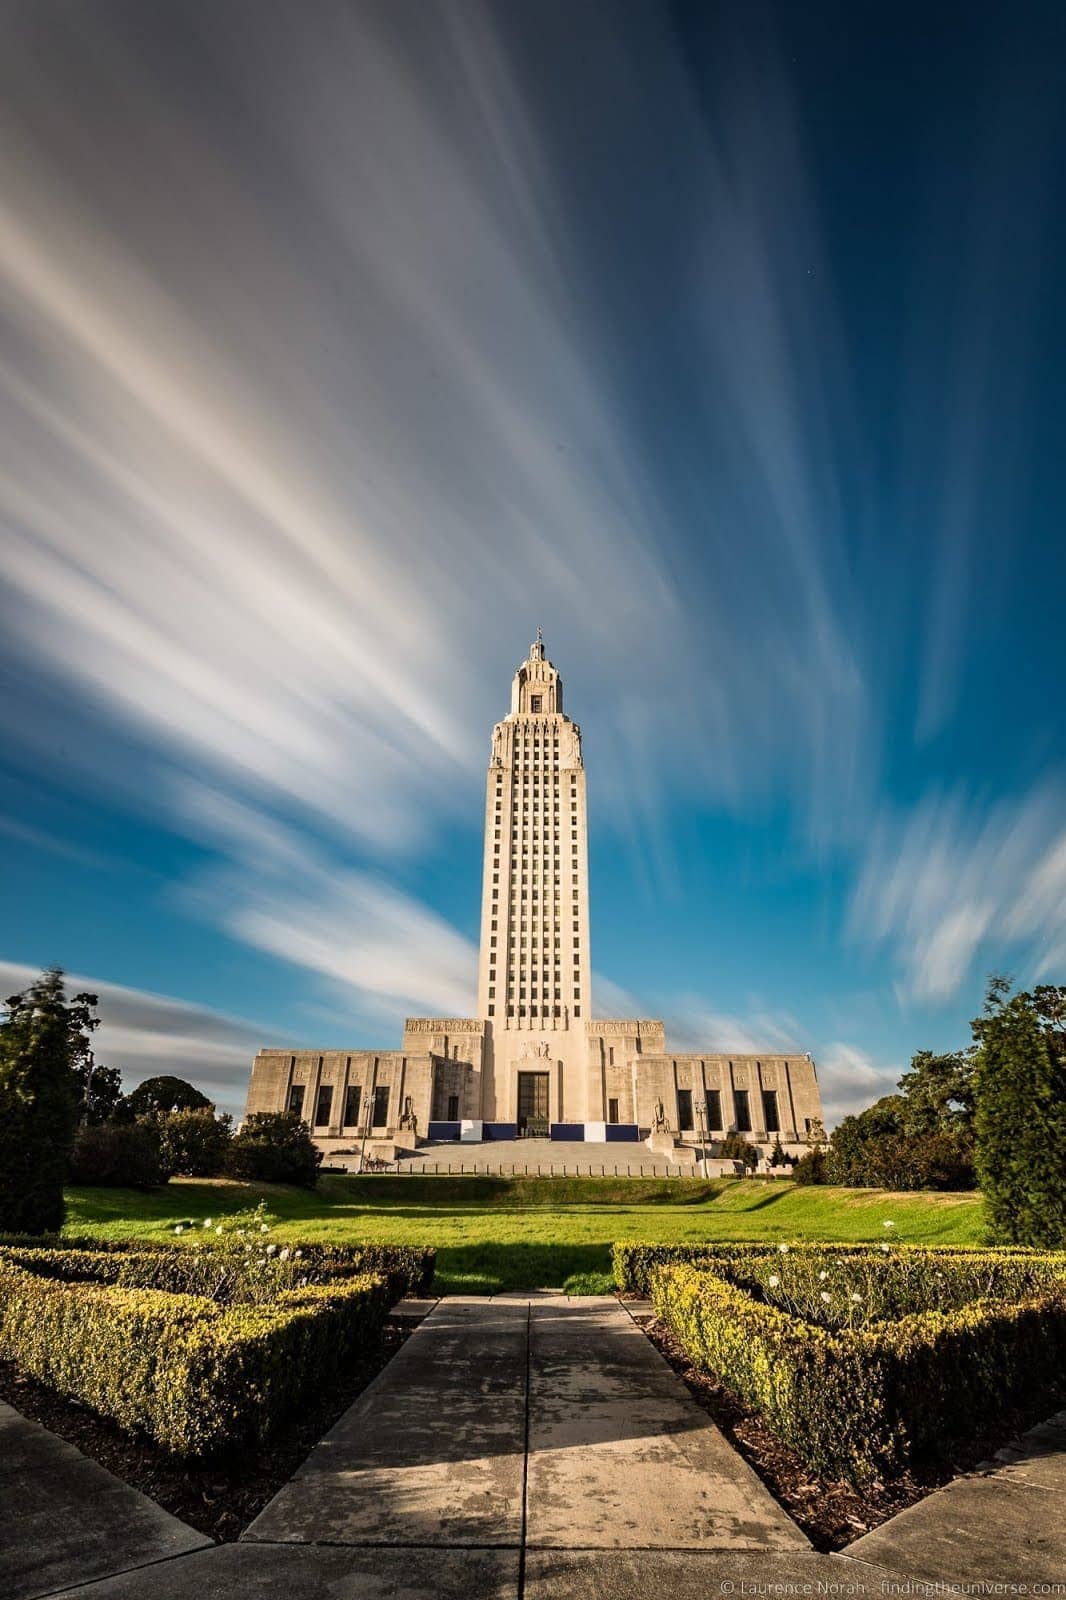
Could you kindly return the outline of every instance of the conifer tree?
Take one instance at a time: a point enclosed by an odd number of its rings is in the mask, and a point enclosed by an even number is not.
[[[61,970],[49,969],[24,992],[6,1000],[6,1018],[0,1025],[0,1232],[40,1233],[58,1230],[64,1215],[63,1187],[82,1097],[82,1084],[76,1070],[96,1021],[90,1012],[95,996],[79,995],[67,1004]]]
[[[990,983],[984,1015],[972,1024],[978,1049],[975,1085],[976,1163],[992,1235],[999,1242],[1050,1248],[1066,1247],[1066,994],[1062,989],[1047,987],[1011,996],[1006,980],[995,977]]]

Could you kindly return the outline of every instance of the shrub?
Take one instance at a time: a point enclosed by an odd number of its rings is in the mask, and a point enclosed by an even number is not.
[[[308,1188],[315,1187],[322,1155],[313,1143],[307,1126],[295,1112],[279,1113],[256,1113],[247,1118],[240,1132],[231,1139],[227,1159],[227,1171],[234,1177],[254,1181],[287,1183]]]
[[[759,1156],[758,1148],[742,1134],[729,1131],[719,1143],[719,1156],[724,1159],[733,1159],[741,1162],[753,1171],[757,1167]]]
[[[263,1220],[259,1209],[227,1220],[238,1225],[218,1236],[212,1227],[185,1225],[178,1240],[113,1241],[90,1238],[38,1239],[28,1236],[0,1236],[0,1256],[47,1276],[86,1279],[204,1296],[218,1302],[269,1299],[281,1288],[298,1287],[301,1283],[326,1284],[369,1274],[384,1278],[390,1306],[405,1295],[424,1297],[432,1292],[437,1251],[430,1247],[378,1244],[332,1245],[303,1242],[277,1244],[259,1231]],[[256,1230],[257,1248],[248,1267],[242,1244],[242,1226]]]
[[[0,1355],[44,1383],[181,1456],[200,1457],[262,1441],[314,1391],[329,1383],[357,1348],[378,1335],[388,1308],[385,1280],[372,1274],[279,1290],[270,1304],[219,1304],[201,1296],[85,1279],[83,1259],[54,1265],[48,1276],[9,1252],[0,1255]],[[121,1272],[123,1256],[101,1254],[109,1272]]]
[[[155,1187],[167,1181],[161,1161],[158,1133],[152,1125],[141,1122],[128,1125],[102,1124],[78,1128],[68,1165],[68,1181],[75,1186],[105,1186],[139,1188]]]
[[[720,1262],[736,1263],[755,1262],[772,1254],[775,1260],[782,1252],[782,1247],[771,1247],[764,1241],[666,1244],[619,1240],[612,1247],[612,1265],[615,1285],[624,1293],[649,1294],[652,1271],[659,1266],[679,1264],[713,1266]],[[992,1251],[978,1247],[892,1244],[890,1227],[881,1244],[852,1242],[787,1245],[783,1248],[791,1262],[816,1256],[821,1266],[826,1258],[883,1261],[889,1251],[895,1261],[934,1264],[944,1262],[1001,1262],[1035,1259],[1066,1271],[1066,1258],[1022,1248],[998,1248]]]
[[[918,1456],[943,1453],[977,1424],[983,1429],[1023,1398],[1052,1397],[1066,1361],[1066,1294],[1061,1283],[1047,1282],[1016,1300],[976,1299],[944,1311],[924,1310],[893,1320],[832,1329],[793,1315],[737,1284],[720,1261],[714,1267],[662,1266],[651,1272],[654,1309],[698,1366],[709,1371],[761,1413],[771,1429],[818,1471],[858,1482],[905,1467]]]
[[[795,1182],[803,1186],[824,1184],[828,1181],[826,1171],[827,1162],[826,1153],[822,1146],[816,1146],[805,1153],[794,1166],[792,1175]]]
[[[149,1119],[158,1136],[162,1168],[167,1176],[212,1177],[220,1175],[224,1170],[231,1137],[232,1119],[227,1115],[216,1115],[213,1106],[159,1114]]]

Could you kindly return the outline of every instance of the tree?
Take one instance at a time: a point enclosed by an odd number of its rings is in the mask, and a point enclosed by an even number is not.
[[[78,1128],[68,1164],[69,1183],[80,1186],[100,1186],[148,1189],[165,1183],[168,1176],[162,1168],[158,1131],[148,1118],[130,1124],[108,1123],[83,1125]]]
[[[976,1070],[976,1050],[971,1047],[944,1055],[921,1050],[912,1057],[911,1069],[897,1083],[903,1098],[902,1121],[906,1131],[968,1134],[972,1127],[974,1108],[974,1082]]]
[[[823,1145],[817,1143],[801,1157],[794,1167],[792,1176],[796,1183],[802,1185],[818,1185],[828,1182],[826,1174],[827,1155]]]
[[[213,1104],[206,1096],[185,1080],[172,1076],[164,1075],[145,1079],[122,1100],[118,1109],[118,1120],[131,1121],[140,1116],[186,1110],[209,1109]]]
[[[216,1115],[213,1107],[177,1111],[140,1119],[137,1125],[151,1124],[158,1138],[162,1171],[167,1176],[211,1177],[220,1175],[224,1169],[231,1137],[231,1116]]]
[[[1045,986],[1010,996],[1008,980],[996,976],[990,982],[983,1016],[972,1023],[977,1047],[974,1120],[977,1168],[993,1238],[1003,1242],[1050,1248],[1066,1248],[1066,987]]]
[[[77,1068],[90,1052],[89,1038],[98,1021],[93,1014],[95,997],[83,993],[66,1000],[62,970],[53,967],[42,974],[27,990],[6,1000],[6,1018],[0,1025],[0,1231],[36,1233],[55,1231],[62,1225],[64,1213],[63,1185],[78,1118],[82,1090]]]
[[[120,1071],[116,1068],[104,1066],[96,1063],[90,1050],[88,1060],[75,1069],[80,1085],[79,1121],[84,1125],[96,1126],[111,1120],[122,1097]]]
[[[258,1113],[249,1116],[231,1142],[227,1159],[227,1169],[233,1177],[262,1181],[289,1183],[308,1188],[315,1187],[322,1155],[313,1143],[307,1126],[296,1112]]]
[[[720,1158],[737,1160],[754,1171],[758,1164],[759,1154],[757,1146],[741,1134],[735,1131],[726,1133],[719,1146],[719,1154]]]

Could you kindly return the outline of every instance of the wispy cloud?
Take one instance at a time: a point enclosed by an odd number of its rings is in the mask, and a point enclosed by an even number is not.
[[[542,619],[565,667],[600,704],[599,767],[606,806],[653,842],[669,773],[737,804],[803,764],[802,806],[843,819],[866,768],[863,668],[842,621],[850,593],[834,520],[839,491],[817,479],[832,451],[827,414],[802,391],[805,371],[827,389],[847,380],[827,288],[779,271],[782,233],[810,268],[821,257],[786,93],[770,62],[736,59],[745,84],[766,73],[757,124],[737,106],[712,129],[667,31],[639,6],[620,31],[616,12],[591,6],[580,19],[590,86],[625,146],[650,117],[691,198],[691,259],[701,264],[683,311],[703,366],[689,414],[729,445],[713,478],[694,486],[705,531],[694,563],[671,477],[648,461],[638,403],[645,350],[612,322],[623,307],[589,279],[583,203],[554,154],[555,124],[519,66],[502,12],[490,8],[346,7],[326,2],[310,34],[286,8],[230,7],[212,17],[212,49],[240,87],[195,94],[115,18],[94,26],[91,51],[71,18],[53,17],[50,92],[25,63],[41,51],[40,20],[8,37],[0,276],[12,337],[0,380],[12,452],[0,485],[9,629],[21,655],[79,697],[68,709],[129,728],[163,760],[380,851],[412,847],[432,822],[467,805],[517,650]],[[627,227],[655,238],[654,193],[628,193]],[[106,781],[112,751],[93,739],[67,751]],[[38,739],[37,718],[10,704],[0,715],[21,740]],[[62,83],[76,74],[80,123],[75,140]],[[276,151],[275,188],[257,181],[263,144]],[[254,15],[255,75],[239,73]],[[669,845],[660,840],[655,873],[670,876]],[[773,640],[749,671],[751,640]]]
[[[475,1003],[477,948],[441,917],[374,874],[336,866],[319,855],[300,835],[217,792],[200,789],[186,791],[187,824],[220,854],[220,864],[206,869],[180,895],[187,907],[217,923],[237,939],[315,975],[355,1013],[395,1030],[408,1012],[468,1016]]]
[[[216,1102],[220,1109],[242,1114],[250,1066],[256,1051],[266,1044],[284,1044],[272,1029],[180,1000],[70,972],[65,979],[67,995],[86,991],[99,995],[100,1027],[93,1036],[95,1054],[100,1063],[120,1068],[126,1092],[146,1077],[167,1074],[185,1078]],[[37,968],[0,960],[0,987],[4,996],[25,988],[38,974]]]
[[[831,1129],[846,1116],[860,1112],[882,1096],[895,1093],[903,1067],[877,1065],[868,1053],[856,1046],[837,1041],[826,1045],[818,1057],[817,1068],[827,1128]]]
[[[1066,942],[1066,834],[1063,830],[1064,794],[1060,784],[1050,782],[1022,799],[988,804],[959,793],[926,796],[908,816],[883,815],[872,834],[849,908],[849,927],[853,938],[888,943],[895,952],[903,995],[916,1001],[942,1001],[954,995],[971,973],[980,955],[1002,960],[1020,952],[1039,974],[1061,957]]]

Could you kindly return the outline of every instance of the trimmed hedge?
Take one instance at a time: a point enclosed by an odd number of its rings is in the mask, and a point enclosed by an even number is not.
[[[1066,1366],[1066,1287],[1052,1282],[1017,1301],[978,1299],[949,1311],[929,1310],[860,1327],[830,1330],[782,1310],[729,1279],[729,1263],[720,1259],[716,1264],[651,1266],[651,1290],[656,1313],[696,1365],[709,1371],[755,1408],[775,1433],[821,1473],[860,1482],[880,1474],[897,1472],[918,1456],[939,1455],[974,1428],[994,1422],[1019,1400],[1054,1397]],[[942,1267],[950,1273],[951,1259],[941,1252]]]
[[[650,1294],[652,1269],[666,1265],[712,1265],[723,1260],[735,1261],[769,1255],[780,1247],[767,1241],[663,1244],[624,1240],[612,1246],[612,1267],[616,1287],[623,1293]],[[997,1246],[993,1251],[984,1246],[899,1244],[892,1242],[890,1248],[893,1258],[941,1258],[976,1259],[982,1256],[1000,1258],[1038,1256],[1047,1259],[1046,1253],[1022,1247]],[[819,1242],[788,1245],[789,1250],[822,1253],[835,1257],[881,1258],[884,1253],[883,1243]]]
[[[378,1337],[389,1307],[387,1284],[381,1275],[363,1274],[279,1291],[271,1304],[217,1304],[201,1296],[84,1278],[90,1252],[72,1254],[63,1277],[55,1260],[30,1263],[30,1251],[0,1253],[0,1354],[37,1379],[182,1457],[205,1457],[262,1440],[316,1390],[329,1381],[355,1350]],[[104,1252],[94,1258],[117,1276],[125,1269],[123,1256]]]
[[[188,1244],[169,1239],[108,1240],[91,1237],[0,1235],[0,1253],[53,1276],[69,1276],[75,1268],[83,1277],[181,1292],[203,1293],[210,1290],[212,1253],[218,1249],[213,1236],[190,1227]],[[286,1247],[301,1254],[275,1266],[281,1283],[296,1288],[302,1278],[311,1283],[328,1282],[366,1273],[383,1276],[392,1303],[406,1295],[426,1298],[432,1291],[437,1251],[431,1247],[378,1244],[337,1245],[286,1242]],[[108,1267],[106,1257],[126,1257],[122,1267]]]

